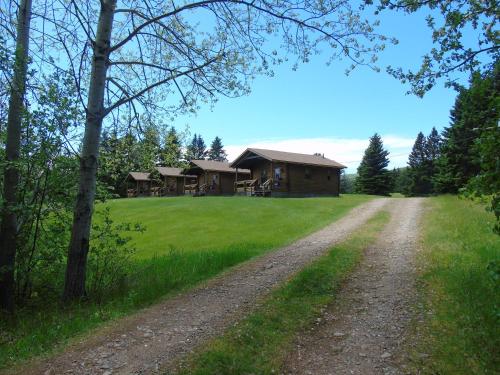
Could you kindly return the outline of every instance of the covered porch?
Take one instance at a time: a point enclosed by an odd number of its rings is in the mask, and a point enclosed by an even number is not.
[[[262,183],[259,183],[259,179],[252,179],[248,180],[244,180],[235,182],[235,195],[256,196],[270,196],[272,191],[272,179],[268,179]]]
[[[155,192],[152,186],[152,181],[150,178],[150,174],[145,172],[130,172],[127,177],[127,197],[132,198],[130,197],[148,196],[153,195],[151,194]]]

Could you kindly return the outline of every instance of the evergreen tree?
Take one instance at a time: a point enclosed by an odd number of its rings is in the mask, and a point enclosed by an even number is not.
[[[409,156],[407,176],[407,180],[408,184],[405,190],[405,194],[413,196],[426,195],[430,194],[434,192],[432,182],[435,176],[436,164],[440,154],[441,138],[437,130],[433,127],[430,134],[425,138],[422,132],[418,134],[412,150]]]
[[[181,141],[177,132],[175,128],[171,127],[167,133],[162,150],[161,149],[160,161],[163,166],[174,167],[179,167],[182,165],[181,158],[182,156]]]
[[[138,144],[139,154],[138,152],[139,160],[139,170],[146,172],[152,172],[155,168],[159,161],[160,149],[160,136],[159,131],[157,127],[151,124],[150,124],[145,127],[143,134],[143,138]]]
[[[365,151],[363,158],[359,167],[358,168],[358,176],[356,180],[356,190],[358,193],[382,195],[389,195],[391,191],[391,179],[390,172],[386,169],[389,163],[388,156],[389,152],[383,148],[382,138],[376,133],[370,138],[370,142],[368,147]]]
[[[495,166],[498,152],[485,150],[483,146],[488,143],[489,136],[498,132],[499,106],[498,92],[499,82],[498,72],[500,64],[497,64],[495,70],[483,76],[476,74],[472,76],[469,88],[461,88],[450,114],[450,125],[443,133],[443,143],[440,158],[438,164],[438,173],[434,183],[439,192],[447,192],[456,193],[462,188],[474,177],[480,174],[482,169],[481,161],[493,157],[493,166]],[[492,142],[493,149],[498,149],[498,143]]]
[[[198,159],[205,159],[207,155],[207,151],[205,142],[202,137],[201,135],[198,135],[196,146],[195,158]]]
[[[211,148],[208,152],[208,160],[223,161],[227,161],[227,154],[225,150],[224,149],[221,138],[220,139],[217,135],[211,144]]]
[[[400,193],[406,195],[410,195],[411,177],[410,179],[409,167],[405,167],[401,168],[394,169],[392,173],[393,181],[393,192]]]
[[[408,195],[415,196],[426,195],[431,193],[431,177],[429,169],[429,162],[427,144],[427,140],[423,133],[419,132],[416,139],[408,160],[409,171],[408,169],[410,183],[408,189]]]
[[[198,135],[195,133],[189,145],[187,146],[185,158],[188,161],[205,159],[207,154],[206,145],[201,135]]]
[[[433,127],[430,134],[427,136],[426,141],[426,155],[429,160],[434,161],[438,159],[440,155],[441,145],[441,137],[435,127]]]
[[[482,75],[478,73],[472,75],[469,88],[461,88],[450,114],[450,126],[443,131],[443,139],[439,157],[436,164],[437,173],[433,181],[435,187],[438,192],[458,193],[462,188],[467,194],[485,196],[491,196],[490,210],[494,212],[497,218],[496,231],[500,232],[500,159],[498,150],[500,149],[500,128],[498,124],[500,117],[500,102],[499,98],[500,76],[500,63],[496,63],[489,72]]]
[[[469,91],[470,104],[466,111],[468,121],[477,125],[477,127],[472,129],[476,134],[474,141],[473,151],[476,156],[475,160],[479,167],[479,172],[469,180],[466,186],[467,193],[472,195],[487,196],[491,196],[489,210],[495,214],[497,220],[494,229],[497,234],[500,234],[500,130],[499,122],[500,120],[500,62],[494,66],[493,70],[482,76],[476,73],[473,77]]]
[[[142,169],[140,154],[142,152],[136,139],[130,132],[120,138],[115,130],[110,134],[107,133],[103,134],[100,150],[100,159],[98,179],[101,184],[112,194],[122,196],[126,196],[126,177],[130,171],[141,171]]]

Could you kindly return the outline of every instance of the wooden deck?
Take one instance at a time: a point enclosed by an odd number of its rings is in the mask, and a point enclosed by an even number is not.
[[[244,180],[235,182],[235,194],[239,195],[254,196],[262,196],[260,197],[270,196],[272,193],[272,179],[267,179],[264,183],[259,185],[257,178],[252,180]]]

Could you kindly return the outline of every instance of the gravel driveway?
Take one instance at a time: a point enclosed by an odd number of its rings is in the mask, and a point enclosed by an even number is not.
[[[195,347],[220,334],[229,326],[253,309],[259,299],[314,259],[326,252],[332,245],[343,240],[356,229],[362,225],[380,209],[394,200],[388,199],[375,199],[352,210],[344,217],[321,230],[310,235],[290,245],[244,263],[213,279],[197,288],[113,323],[99,330],[95,334],[54,357],[33,363],[29,367],[15,370],[27,374],[107,374],[143,374],[156,373],[173,365],[174,361],[191,352]]]
[[[416,302],[414,257],[417,245],[419,221],[422,210],[423,198],[393,199],[389,209],[392,218],[380,235],[379,240],[365,252],[365,256],[356,271],[349,277],[334,303],[328,308],[320,322],[313,330],[300,334],[296,341],[294,349],[288,356],[284,374],[342,375],[347,374],[405,374],[405,361],[404,352],[407,326],[413,316],[412,308]]]

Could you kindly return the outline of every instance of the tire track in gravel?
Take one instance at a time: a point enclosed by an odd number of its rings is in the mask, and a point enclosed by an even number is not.
[[[403,198],[394,201],[390,207],[391,219],[375,244],[368,248],[360,265],[348,279],[340,291],[336,300],[326,310],[322,318],[312,331],[299,334],[292,352],[288,354],[283,374],[341,375],[346,374],[406,374],[405,366],[408,362],[405,352],[408,325],[414,315],[413,308],[416,302],[415,279],[416,272],[415,257],[423,198]]]
[[[218,335],[258,305],[258,300],[314,259],[326,252],[331,246],[342,241],[392,200],[383,198],[373,200],[351,210],[347,215],[324,228],[287,246],[246,262],[211,280],[194,289],[113,323],[107,327],[99,330],[95,334],[52,358],[35,362],[20,371],[24,374],[42,374],[46,375],[73,374],[143,374],[156,373],[169,368],[178,360],[192,351],[197,346]]]

